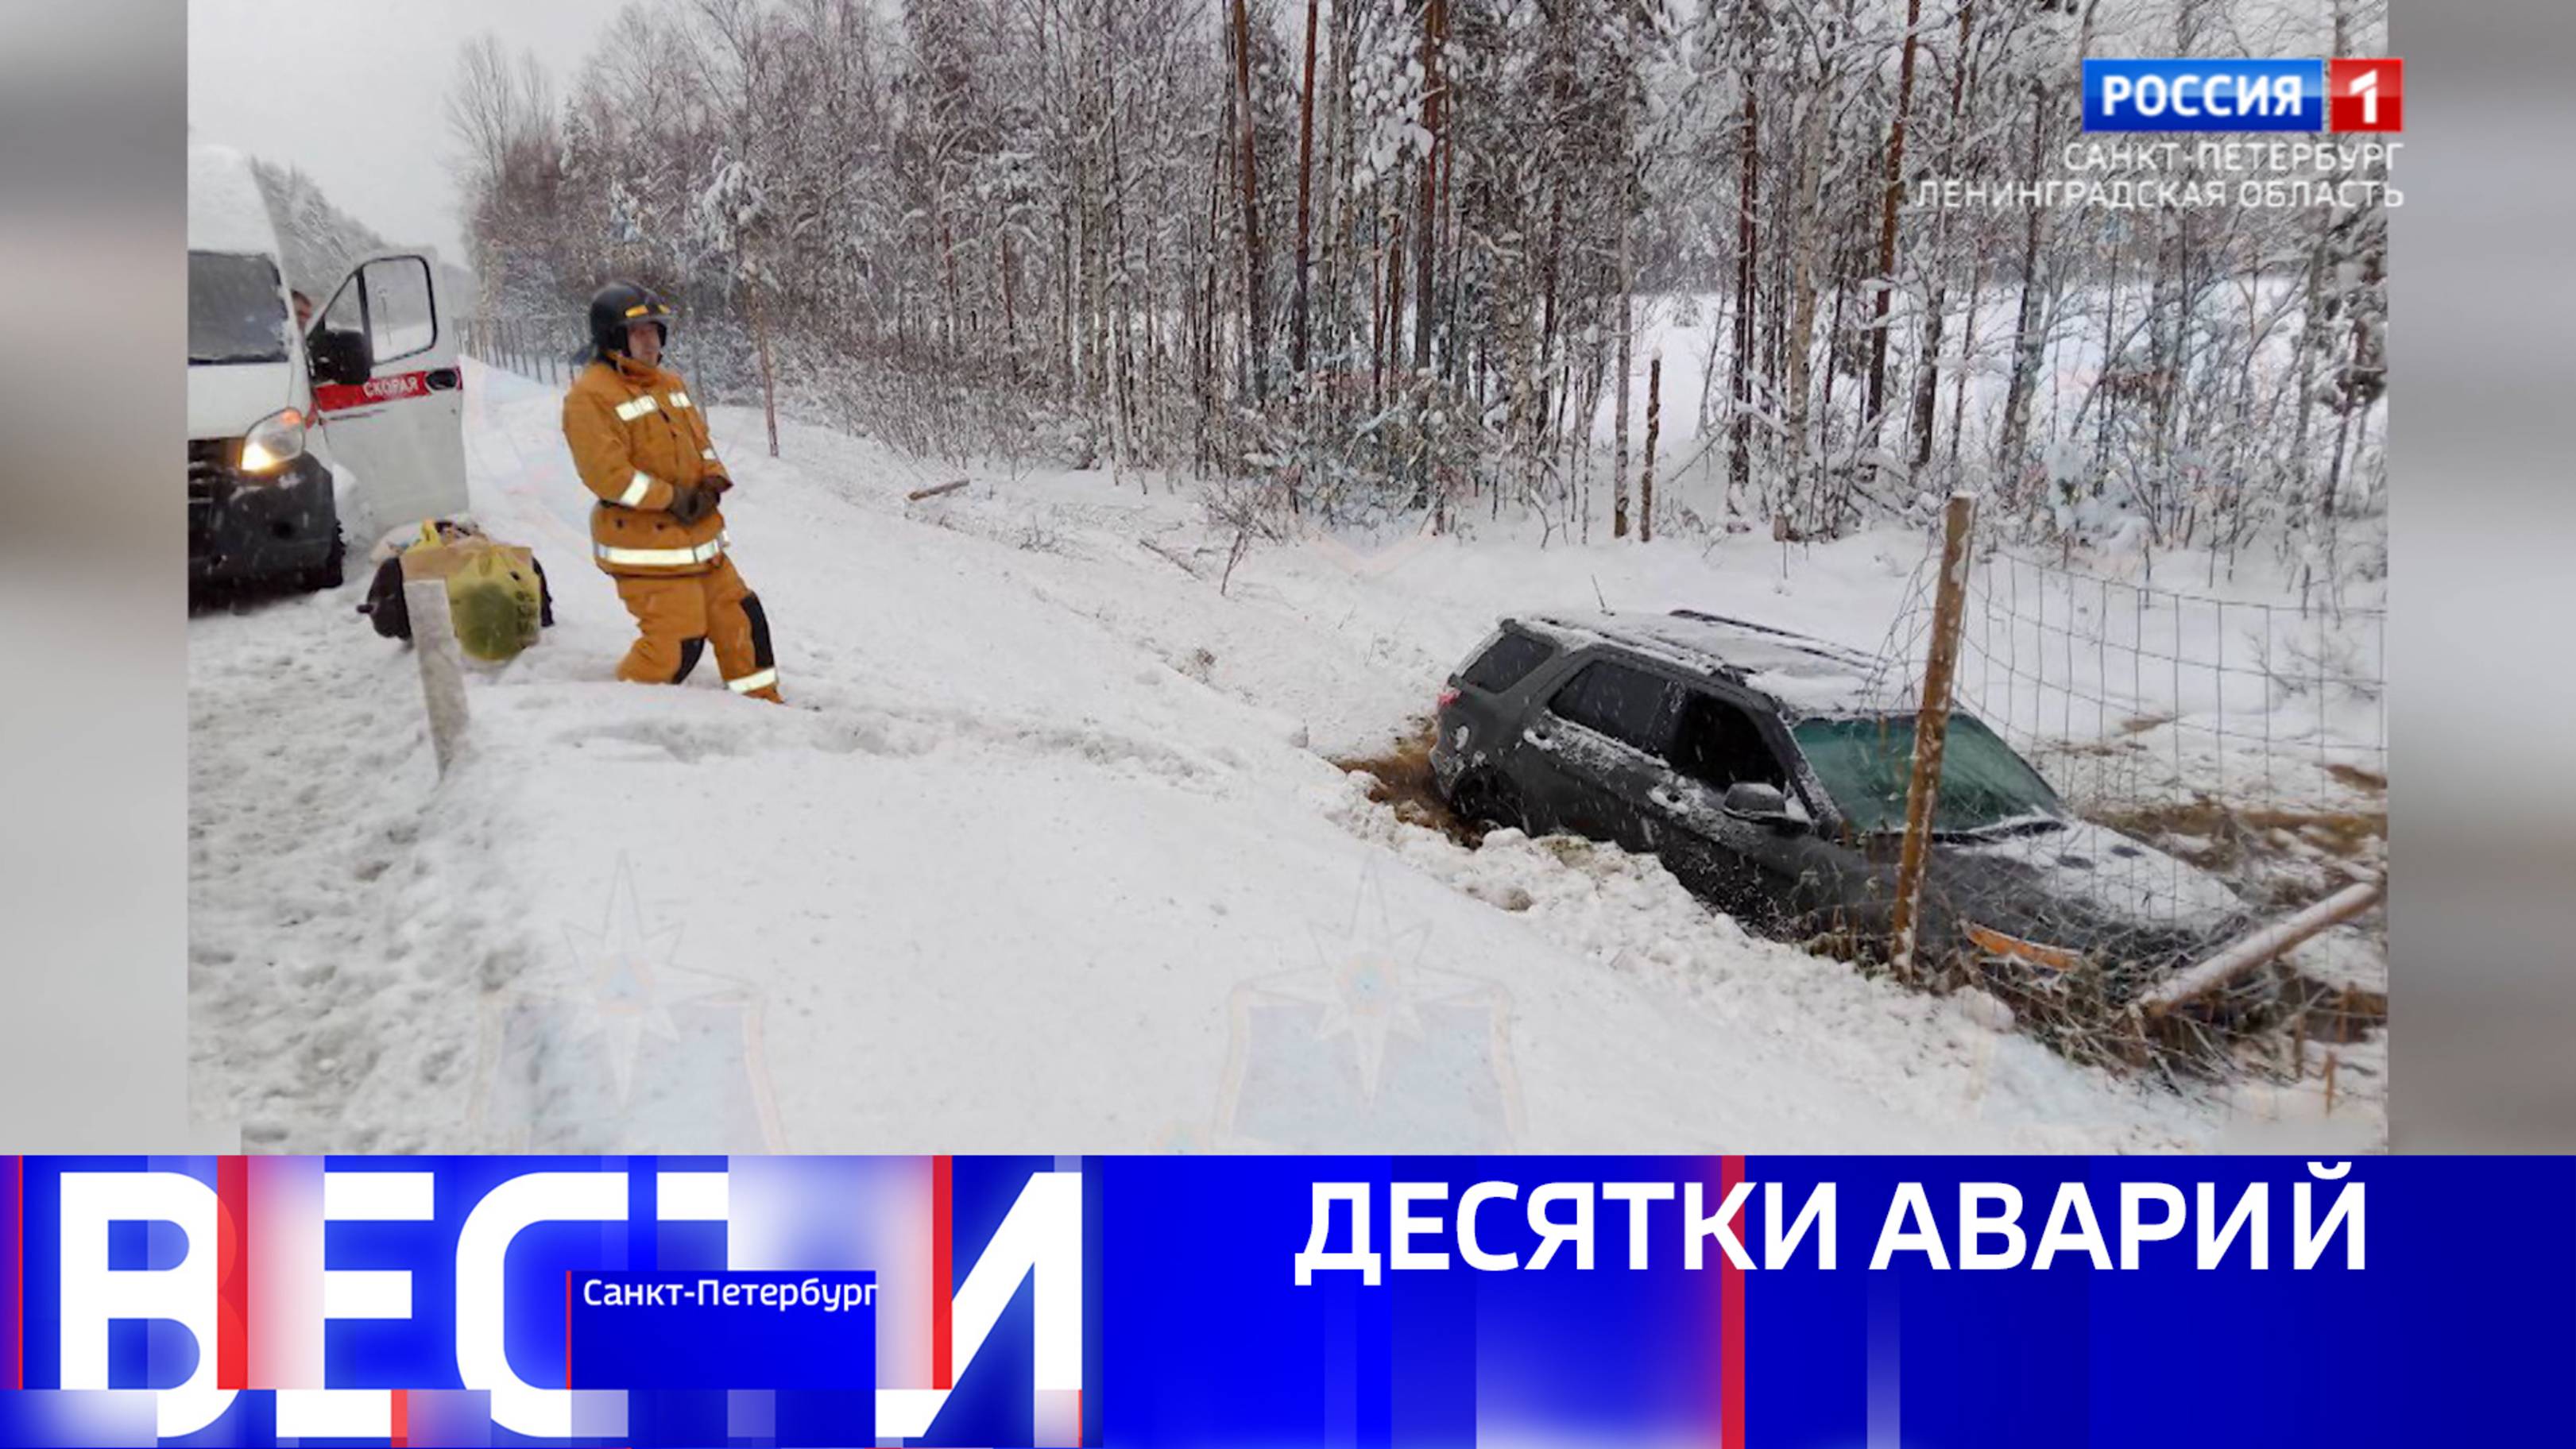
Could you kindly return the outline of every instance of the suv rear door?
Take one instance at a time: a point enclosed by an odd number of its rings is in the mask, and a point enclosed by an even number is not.
[[[1584,662],[1530,715],[1515,746],[1514,775],[1533,830],[1563,829],[1645,851],[1657,845],[1657,822],[1644,806],[1647,795],[1667,771],[1661,755],[1669,741],[1679,689],[1678,683],[1633,663],[1611,656],[1595,656]]]
[[[1475,751],[1499,750],[1506,741],[1498,738],[1507,722],[1504,698],[1554,655],[1555,646],[1507,622],[1495,632],[1451,678],[1453,696],[1444,698],[1444,710],[1455,717],[1442,719],[1443,733],[1435,742],[1435,751],[1453,753],[1462,747]],[[1457,727],[1464,725],[1463,740]]]
[[[365,259],[347,275],[316,317],[315,330],[355,331],[367,339],[374,359],[370,378],[364,384],[320,384],[314,390],[315,410],[328,453],[355,473],[368,526],[379,532],[428,518],[458,515],[468,508],[461,426],[462,392],[455,333],[439,295],[436,266],[428,255],[393,252]]]

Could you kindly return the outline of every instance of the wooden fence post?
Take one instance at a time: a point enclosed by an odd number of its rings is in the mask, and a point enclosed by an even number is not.
[[[2135,1004],[2149,1016],[2161,1015],[2179,1004],[2210,992],[2273,960],[2300,943],[2371,908],[2384,898],[2385,880],[2376,878],[2353,884],[2289,916],[2261,926],[2220,951],[2170,977],[2139,996]],[[2304,1033],[2304,1013],[2299,1028]]]
[[[1942,559],[1931,638],[1914,735],[1913,759],[1891,925],[1891,961],[1898,979],[1911,982],[1916,976],[1920,902],[1939,787],[1953,679],[1959,649],[1975,502],[1973,495],[1957,491],[1947,501]]]

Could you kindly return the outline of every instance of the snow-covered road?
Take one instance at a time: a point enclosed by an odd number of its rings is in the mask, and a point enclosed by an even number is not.
[[[549,564],[560,625],[516,664],[475,675],[470,751],[443,781],[430,762],[411,658],[351,613],[363,585],[194,619],[190,644],[193,1086],[199,1115],[239,1123],[253,1148],[1107,1152],[1260,1146],[1401,1150],[1779,1151],[2284,1145],[2242,1101],[2190,1101],[2073,1066],[1971,1013],[1737,932],[1650,862],[1582,843],[1499,834],[1477,851],[1398,820],[1329,759],[1386,744],[1428,708],[1441,676],[1506,607],[1755,603],[1780,622],[1873,644],[1915,560],[1906,539],[1848,544],[1788,588],[1768,548],[1573,550],[1420,541],[1367,551],[1327,542],[1254,552],[1219,595],[1223,550],[1188,497],[1114,488],[1105,474],[984,476],[959,494],[908,506],[904,491],[955,475],[823,430],[783,424],[783,459],[766,458],[755,413],[715,409],[737,563],[769,606],[790,710],[731,697],[705,668],[683,689],[614,683],[629,620],[585,555],[587,503],[559,440],[555,390],[469,364],[467,438],[477,517]],[[2346,1124],[2305,1123],[2296,1142],[2352,1141]]]

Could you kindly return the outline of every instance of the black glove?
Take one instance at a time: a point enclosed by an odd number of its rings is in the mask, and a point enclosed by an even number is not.
[[[717,505],[717,497],[713,491],[686,485],[673,485],[672,497],[666,509],[670,516],[683,525],[693,524],[713,512]]]

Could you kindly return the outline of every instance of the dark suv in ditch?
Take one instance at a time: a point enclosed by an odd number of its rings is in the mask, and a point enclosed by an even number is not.
[[[1870,706],[1878,660],[1818,639],[1719,615],[1678,610],[1668,615],[1558,614],[1507,619],[1450,680],[1440,699],[1431,763],[1440,793],[1462,814],[1540,834],[1565,831],[1655,854],[1689,888],[1751,929],[1796,940],[1836,931],[1884,949],[1913,750],[1914,715]],[[2092,960],[2130,982],[2200,955],[2245,928],[2247,912],[2227,886],[2191,865],[2073,814],[2034,768],[1977,718],[1955,710],[1950,717],[1919,938],[1928,953],[1966,953],[2058,973]]]

